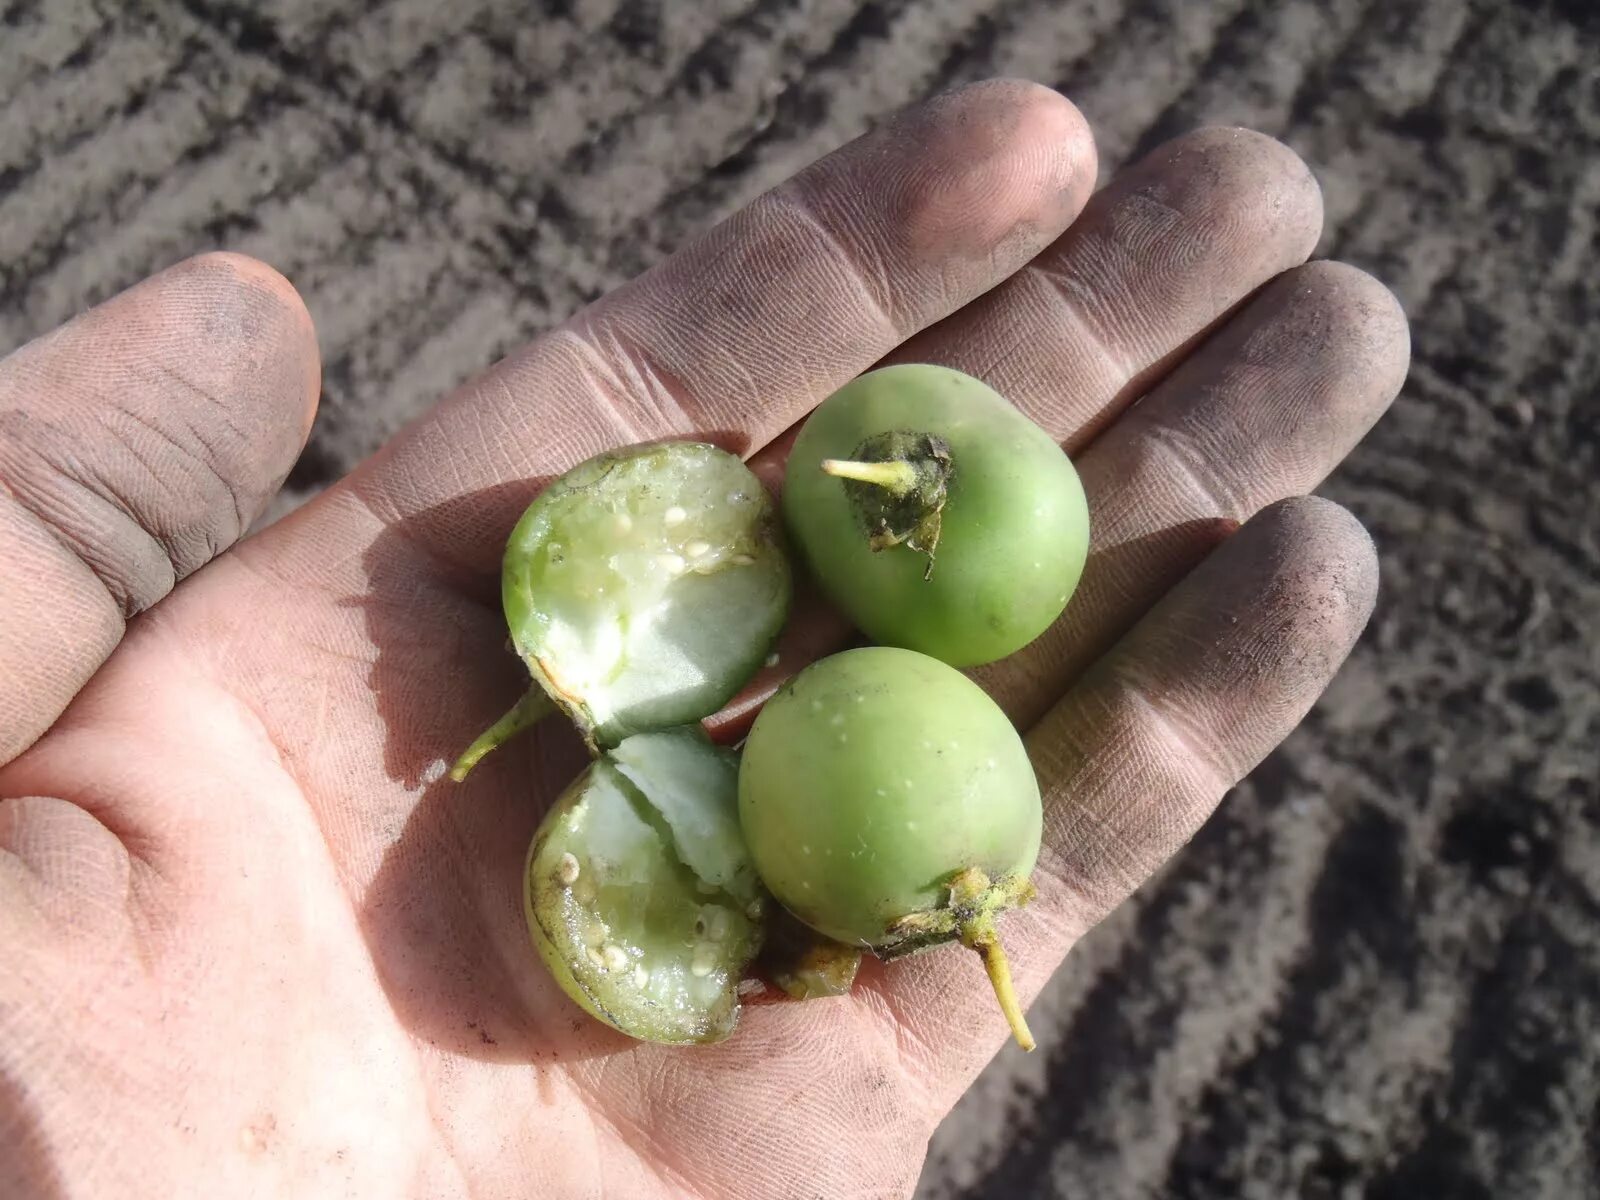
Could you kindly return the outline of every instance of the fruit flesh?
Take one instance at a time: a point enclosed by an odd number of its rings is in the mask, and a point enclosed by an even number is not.
[[[692,731],[676,730],[632,738],[590,766],[553,806],[530,847],[525,876],[525,908],[532,939],[555,979],[574,1000],[598,1019],[635,1038],[670,1044],[719,1041],[732,1031],[739,1012],[737,985],[761,946],[764,928],[762,892],[737,830],[735,759]]]
[[[502,577],[503,604],[514,644],[538,683],[572,716],[595,749],[614,745],[632,733],[693,723],[718,710],[760,666],[787,614],[791,582],[769,497],[743,463],[720,449],[697,443],[665,443],[601,456],[575,468],[545,491],[527,510],[508,541]]]
[[[768,703],[749,734],[740,770],[739,810],[747,845],[760,876],[778,900],[805,923],[837,941],[887,951],[904,936],[895,927],[910,915],[948,907],[952,877],[974,867],[994,882],[1029,875],[1041,844],[1042,814],[1037,783],[1021,741],[1003,712],[966,676],[925,656],[898,649],[871,646],[838,654],[806,668]]]
[[[1073,464],[1049,436],[988,386],[962,373],[935,366],[908,363],[868,372],[823,401],[797,436],[786,472],[782,507],[795,543],[828,595],[872,641],[921,651],[958,667],[1002,659],[1040,635],[1059,615],[1079,582],[1087,552],[1089,527],[1086,499]],[[907,542],[873,549],[874,531],[858,497],[872,484],[839,477],[840,464],[858,460],[888,434],[936,436],[949,450],[950,468],[933,559]]]

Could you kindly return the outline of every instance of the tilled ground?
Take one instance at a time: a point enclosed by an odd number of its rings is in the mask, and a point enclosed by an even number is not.
[[[1596,511],[1600,293],[1600,8],[1579,0],[1538,5],[1436,0],[1081,0],[713,0],[695,4],[474,0],[91,3],[86,0],[0,1],[0,352],[186,253],[220,244],[264,257],[294,279],[317,318],[326,364],[323,416],[289,489],[290,503],[332,480],[454,383],[896,106],[944,84],[995,74],[1025,75],[1063,88],[1092,120],[1107,168],[1198,122],[1245,123],[1287,140],[1312,164],[1326,192],[1327,232],[1318,254],[1354,260],[1393,286],[1414,322],[1414,369],[1402,402],[1324,490],[1367,521],[1383,553],[1384,587],[1374,624],[1327,699],[1176,861],[1077,950],[1033,1015],[1041,1053],[1002,1055],[937,1137],[921,1190],[933,1197],[1563,1197],[1600,1194],[1600,629],[1600,523]]]

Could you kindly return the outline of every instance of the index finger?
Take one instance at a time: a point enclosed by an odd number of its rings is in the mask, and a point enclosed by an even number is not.
[[[653,269],[492,368],[398,438],[348,482],[386,524],[407,519],[409,536],[424,538],[427,550],[462,566],[492,570],[511,524],[547,478],[608,447],[673,436],[696,435],[748,455],[906,338],[1001,282],[1065,229],[1087,200],[1096,172],[1092,139],[1075,106],[1051,89],[1023,82],[994,81],[961,88],[912,108],[796,175]],[[449,503],[476,494],[470,506]]]

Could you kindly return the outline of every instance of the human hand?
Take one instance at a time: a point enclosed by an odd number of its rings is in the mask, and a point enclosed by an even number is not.
[[[531,951],[519,901],[523,854],[544,807],[584,761],[576,737],[553,721],[492,757],[461,787],[441,779],[443,764],[524,688],[496,601],[500,546],[520,511],[550,478],[597,450],[653,438],[694,435],[749,455],[768,479],[780,468],[785,432],[830,391],[881,360],[936,361],[979,375],[1064,442],[1091,500],[1095,540],[1082,584],[1058,626],[1019,655],[974,673],[1026,732],[1047,805],[1038,899],[1003,922],[1020,992],[1031,999],[1078,938],[1183,844],[1228,789],[1297,724],[1355,640],[1372,605],[1377,569],[1367,535],[1333,504],[1303,499],[1392,401],[1408,365],[1405,321],[1385,289],[1351,267],[1303,263],[1321,226],[1317,186],[1292,152],[1258,134],[1208,129],[1161,147],[1089,199],[1096,172],[1090,133],[1066,100],[1033,85],[991,82],[930,101],[834,154],[463,388],[341,483],[257,536],[233,545],[290,466],[310,425],[319,368],[309,317],[285,281],[249,260],[213,255],[164,272],[0,363],[0,541],[11,569],[0,605],[0,762],[0,1023],[0,1190],[17,1195],[891,1196],[911,1190],[931,1130],[1007,1036],[978,962],[957,948],[863,971],[850,998],[750,1006],[730,1041],[678,1050],[636,1043],[581,1015]],[[830,649],[843,631],[818,613],[797,621],[784,666]]]

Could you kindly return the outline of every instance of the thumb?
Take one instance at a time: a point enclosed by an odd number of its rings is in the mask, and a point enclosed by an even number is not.
[[[48,728],[120,641],[127,619],[157,602],[179,581],[237,541],[276,490],[302,448],[315,409],[321,371],[310,317],[291,285],[268,266],[237,255],[208,254],[169,268],[0,360],[0,558],[7,566],[0,611],[0,765],[20,754]]]

